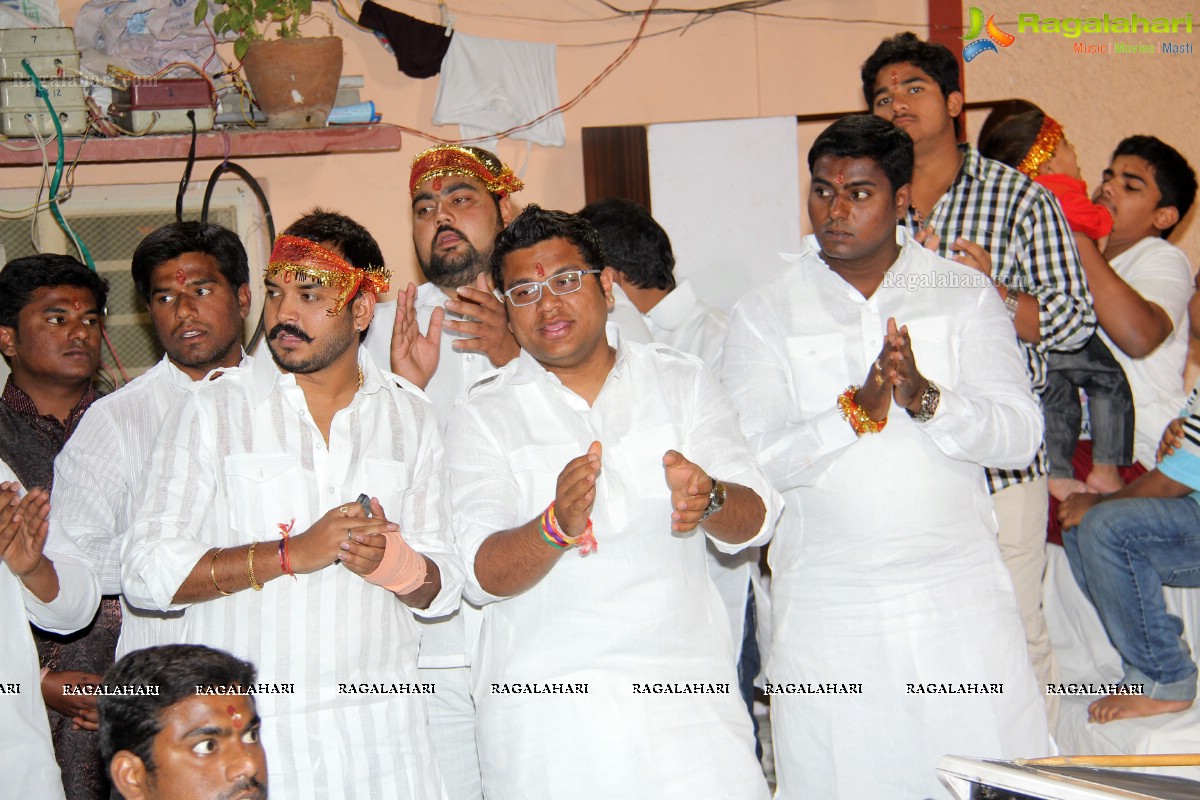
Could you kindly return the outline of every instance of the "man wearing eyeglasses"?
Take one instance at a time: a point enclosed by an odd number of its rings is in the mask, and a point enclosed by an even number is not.
[[[739,697],[729,627],[719,595],[706,570],[705,536],[727,553],[767,540],[782,503],[750,456],[729,400],[699,360],[660,345],[633,343],[607,324],[613,280],[594,229],[580,217],[531,205],[498,236],[492,255],[492,278],[505,297],[508,326],[522,350],[515,361],[473,385],[454,412],[446,435],[457,541],[468,562],[468,597],[484,606],[484,625],[473,667],[481,774],[488,800],[515,800],[533,797],[611,798],[622,797],[692,798],[720,793],[723,798],[764,800],[768,795],[748,717]]]

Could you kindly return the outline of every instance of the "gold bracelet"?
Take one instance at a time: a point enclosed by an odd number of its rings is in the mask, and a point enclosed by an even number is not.
[[[867,411],[856,403],[855,396],[860,387],[856,386],[849,386],[838,398],[838,405],[842,418],[848,422],[859,438],[865,434],[875,434],[883,430],[887,423],[887,417],[880,421],[873,420]]]
[[[210,575],[211,581],[214,587],[222,596],[231,596],[233,592],[228,592],[222,589],[217,582],[215,574],[215,566],[216,560],[219,554],[224,551],[224,548],[217,548],[214,552],[210,564]]]
[[[247,564],[250,583],[250,588],[256,591],[261,591],[264,585],[257,582],[255,576],[253,564],[254,556],[254,550],[257,542],[250,544],[247,557]]]

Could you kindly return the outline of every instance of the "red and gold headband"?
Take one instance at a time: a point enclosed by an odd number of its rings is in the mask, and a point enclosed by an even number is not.
[[[275,241],[265,274],[268,279],[283,273],[285,280],[309,280],[320,285],[336,289],[338,293],[334,306],[327,312],[331,317],[341,313],[348,301],[362,288],[378,293],[388,292],[390,272],[382,267],[356,268],[336,253],[319,244],[303,238],[289,235],[279,235]]]
[[[421,183],[430,178],[464,175],[475,177],[484,183],[488,191],[503,196],[519,191],[524,188],[523,182],[506,166],[488,151],[476,147],[457,145],[440,145],[428,149],[417,155],[412,162],[410,177],[410,196],[415,194],[417,188]]]
[[[1037,178],[1040,170],[1053,156],[1055,149],[1065,136],[1061,125],[1047,114],[1031,147],[1017,169],[1030,178]]]

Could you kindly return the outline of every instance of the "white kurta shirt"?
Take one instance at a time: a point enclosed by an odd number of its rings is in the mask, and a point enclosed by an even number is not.
[[[470,337],[443,327],[440,343],[438,367],[424,390],[432,403],[440,431],[444,434],[456,401],[477,379],[496,368],[485,354],[454,349],[453,342]],[[469,666],[469,655],[477,638],[482,620],[477,609],[464,602],[458,613],[423,622],[419,664],[423,668],[440,668]],[[379,365],[390,365],[390,349],[397,303],[390,301],[377,304],[375,315],[364,342],[366,348]],[[636,308],[623,292],[614,285],[615,307],[610,314],[635,341],[651,341],[650,336]],[[414,304],[419,330],[426,334],[434,308],[444,308],[449,296],[433,283],[427,282],[417,287],[417,296]],[[446,311],[447,319],[463,320],[462,316]]]
[[[706,304],[699,299],[690,280],[682,277],[674,288],[643,316],[647,327],[656,341],[698,357],[719,377],[720,359],[728,318],[725,313]],[[729,614],[733,645],[739,654],[743,640],[748,588],[751,579],[758,583],[758,548],[747,548],[735,554],[722,553],[710,545],[708,549],[710,572]],[[764,595],[756,610],[760,618],[769,614],[769,606]]]
[[[1097,331],[1125,372],[1133,397],[1135,416],[1135,459],[1148,468],[1153,468],[1158,444],[1168,423],[1179,415],[1187,399],[1187,388],[1183,382],[1183,373],[1186,365],[1189,339],[1188,302],[1194,290],[1194,271],[1182,250],[1165,240],[1158,238],[1146,238],[1112,260],[1111,265],[1115,272],[1144,299],[1159,306],[1169,317],[1173,330],[1157,348],[1142,358],[1132,358],[1125,354],[1098,325]]]
[[[194,393],[199,384],[164,357],[158,364],[119,390],[99,399],[92,405],[54,462],[55,476],[50,525],[72,539],[89,559],[99,575],[102,595],[120,595],[120,553],[132,522],[134,500],[141,485],[147,478],[145,466],[161,426],[169,411]],[[122,599],[122,625],[115,658],[137,649],[179,641],[183,611],[165,612],[134,608]],[[242,366],[249,366],[249,357],[243,354]]]
[[[755,755],[750,721],[739,697],[726,614],[706,570],[704,533],[672,534],[669,493],[661,460],[667,449],[675,449],[717,477],[753,488],[763,499],[767,515],[760,531],[744,545],[716,544],[728,553],[768,538],[781,503],[750,456],[727,398],[699,361],[662,346],[621,342],[612,372],[591,407],[525,352],[496,375],[477,384],[456,411],[447,434],[456,534],[468,568],[468,593],[486,604],[484,630],[473,667],[481,770],[488,800],[525,800],[529,798],[702,797],[719,787],[723,798],[766,798],[767,788]],[[538,517],[554,497],[557,477],[568,461],[585,453],[595,439],[603,443],[602,463],[592,517],[598,550],[584,558],[577,549],[566,553],[536,586],[517,596],[501,599],[484,592],[474,577],[474,556],[486,537]],[[587,694],[504,694],[492,684],[588,684]],[[721,687],[721,694],[637,694],[634,685],[694,683]]]
[[[442,446],[429,402],[359,351],[365,382],[350,404],[334,416],[327,447],[293,375],[281,372],[268,357],[203,384],[193,398],[170,413],[154,449],[132,530],[122,556],[122,586],[130,604],[160,610],[178,608],[171,600],[195,565],[214,547],[233,547],[259,541],[256,558],[277,558],[278,526],[294,520],[294,532],[304,532],[326,512],[363,494],[378,497],[388,518],[398,523],[406,542],[438,563],[443,588],[427,611],[410,610],[391,593],[336,564],[311,574],[277,578],[259,592],[247,590],[188,606],[181,641],[222,648],[257,665],[260,682],[293,684],[294,693],[257,695],[273,794],[289,798],[361,797],[436,798],[444,795],[430,748],[423,704],[415,693],[346,693],[350,684],[415,685],[418,631],[412,615],[437,616],[458,606],[464,570],[449,541],[449,514],[443,489]]]
[[[790,693],[771,697],[779,798],[949,797],[933,772],[938,757],[947,754],[1000,758],[1044,755],[1049,750],[1044,706],[1027,658],[1012,586],[997,549],[995,517],[981,465],[1016,468],[1030,463],[1044,429],[1008,316],[989,279],[917,246],[900,228],[901,255],[870,298],[865,298],[821,261],[815,236],[787,272],[742,299],[734,309],[725,348],[724,378],[758,461],[788,502],[771,548],[773,635],[766,680]],[[908,326],[917,368],[942,389],[935,418],[921,425],[893,405],[883,432],[859,438],[841,417],[835,400],[848,386],[860,383],[879,354],[889,316]],[[915,686],[1002,686],[1002,693],[922,694]],[[802,693],[831,683],[859,693]]]
[[[61,800],[64,796],[63,785],[55,758],[46,709],[40,687],[40,669],[37,651],[28,622],[53,633],[69,634],[87,625],[95,615],[100,599],[99,585],[95,574],[70,540],[52,534],[44,550],[46,557],[53,561],[59,580],[59,595],[49,603],[43,603],[30,593],[5,563],[0,562],[0,624],[4,633],[0,638],[0,730],[0,773],[4,796],[32,800]],[[0,481],[16,482],[17,478],[9,466],[0,460]]]

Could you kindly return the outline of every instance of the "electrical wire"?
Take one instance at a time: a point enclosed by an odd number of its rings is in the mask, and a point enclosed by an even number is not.
[[[20,64],[30,77],[35,87],[35,95],[41,98],[55,127],[57,149],[55,170],[51,181],[49,202],[52,215],[71,240],[84,262],[95,273],[97,269],[90,252],[73,231],[63,216],[58,206],[58,190],[63,171],[65,144],[65,139],[59,118],[45,90],[27,58],[23,58]],[[125,370],[103,324],[101,324],[101,332],[116,365],[126,383],[130,380]],[[43,143],[34,125],[35,137],[41,145]],[[36,223],[37,214],[33,216]],[[48,159],[45,164],[48,170]]]
[[[276,234],[272,213],[266,195],[261,186],[248,171],[239,165],[226,159],[216,167],[210,176],[206,187],[201,209],[201,222],[207,222],[210,204],[220,176],[226,172],[232,172],[243,180],[254,194],[264,213],[264,220],[268,230],[269,240],[273,245]],[[252,354],[264,332],[265,324],[265,303],[264,308],[260,314],[254,330],[246,347],[246,351]]]
[[[36,213],[41,204],[42,192],[49,174],[49,167],[46,143],[39,132],[35,117],[28,114],[26,118],[29,122],[31,131],[41,152],[42,160],[42,171],[40,176],[38,189],[35,198],[35,212],[32,218],[30,228],[30,241],[35,251],[40,252],[38,232],[38,223],[40,214]]]
[[[184,196],[187,190],[196,156],[197,130],[196,116],[194,109],[188,109],[186,115],[190,122],[191,130],[191,135],[189,151],[177,193],[175,208],[177,222],[183,223],[183,210]]]

